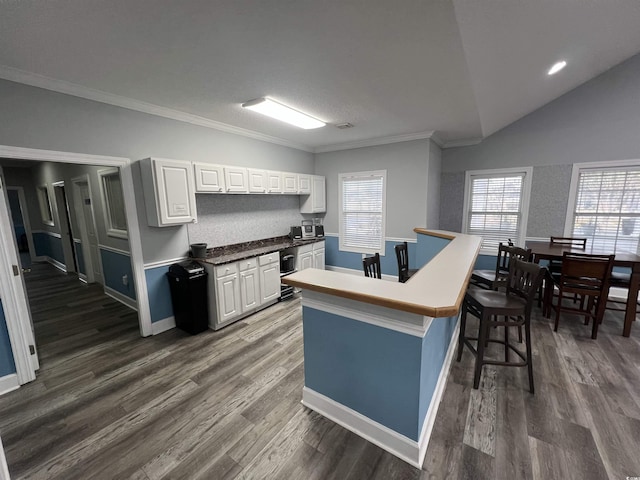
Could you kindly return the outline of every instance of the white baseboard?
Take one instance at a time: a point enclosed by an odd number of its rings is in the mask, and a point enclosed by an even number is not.
[[[152,331],[152,335],[156,335],[176,327],[175,318],[171,316],[156,322],[151,322]]]
[[[364,276],[364,270],[352,269],[348,268],[329,265],[326,265],[325,268],[327,270],[339,272],[354,275],[360,276]],[[382,280],[390,281],[394,282],[398,282],[398,277],[393,275],[382,274]]]
[[[1,439],[0,440],[0,480],[10,480],[10,477],[7,464],[6,459],[4,452],[3,445]]]
[[[0,395],[7,393],[16,389],[20,387],[18,379],[17,374],[13,373],[15,374],[11,374],[1,377],[0,378]]]
[[[46,256],[45,255],[45,260],[52,265],[60,270],[65,273],[67,273],[67,270],[66,265],[50,257]]]
[[[459,327],[459,321],[451,339],[441,371],[423,423],[419,439],[417,442],[387,427],[376,422],[354,410],[304,386],[302,404],[313,410],[365,439],[389,452],[417,468],[422,468],[428,445],[439,406],[446,387],[453,356],[456,349]]]
[[[108,296],[116,300],[134,310],[137,311],[137,305],[136,301],[125,295],[109,287],[104,286],[104,293]]]

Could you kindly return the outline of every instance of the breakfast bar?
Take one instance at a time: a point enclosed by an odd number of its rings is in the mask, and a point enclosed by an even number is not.
[[[283,282],[302,289],[305,377],[303,404],[413,465],[421,468],[437,408],[444,388],[456,342],[459,309],[479,250],[481,239],[475,236],[416,228],[417,240],[413,264],[421,268],[405,283],[393,282],[327,270],[309,269],[284,277]]]

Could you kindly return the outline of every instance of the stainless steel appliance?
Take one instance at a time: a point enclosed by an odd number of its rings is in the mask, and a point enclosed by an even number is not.
[[[302,238],[311,238],[315,236],[313,221],[309,220],[303,220],[302,223]]]
[[[281,278],[286,275],[295,272],[295,256],[292,254],[281,254],[280,263],[280,276]],[[293,297],[294,293],[294,289],[292,286],[281,283],[280,290],[281,290],[280,301],[288,299]]]

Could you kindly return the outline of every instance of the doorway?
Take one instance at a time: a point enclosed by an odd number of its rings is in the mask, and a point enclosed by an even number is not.
[[[21,269],[25,269],[29,268],[35,255],[35,248],[33,242],[29,213],[23,187],[17,186],[7,186],[7,193],[12,223],[14,230],[14,235],[18,249]]]
[[[80,232],[82,254],[78,257],[82,259],[81,264],[80,271],[88,283],[92,283],[96,282],[104,284],[95,218],[94,206],[89,180],[87,175],[72,179],[74,203],[77,222]]]

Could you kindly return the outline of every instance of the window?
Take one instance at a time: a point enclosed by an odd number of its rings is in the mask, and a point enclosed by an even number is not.
[[[103,170],[98,172],[100,180],[104,207],[104,212],[107,234],[114,237],[127,238],[127,227],[122,185],[118,168],[113,169]]]
[[[466,177],[465,197],[464,232],[469,234],[478,235],[483,237],[481,248],[482,253],[496,254],[499,243],[507,243],[510,239],[518,245],[524,245],[532,171],[531,167],[526,168],[476,171],[468,171]]]
[[[37,186],[37,193],[42,222],[45,224],[51,226],[55,225],[54,224],[52,213],[52,208],[48,189],[46,185]]]
[[[566,230],[568,235],[587,238],[587,247],[595,247],[598,251],[615,252],[627,252],[638,253],[640,234],[640,164],[636,165],[588,168],[578,165],[574,166],[574,175],[570,197],[570,217]]]
[[[339,249],[344,251],[363,253],[373,253],[377,252],[384,255],[386,190],[386,170],[367,172],[339,174],[340,198]]]

